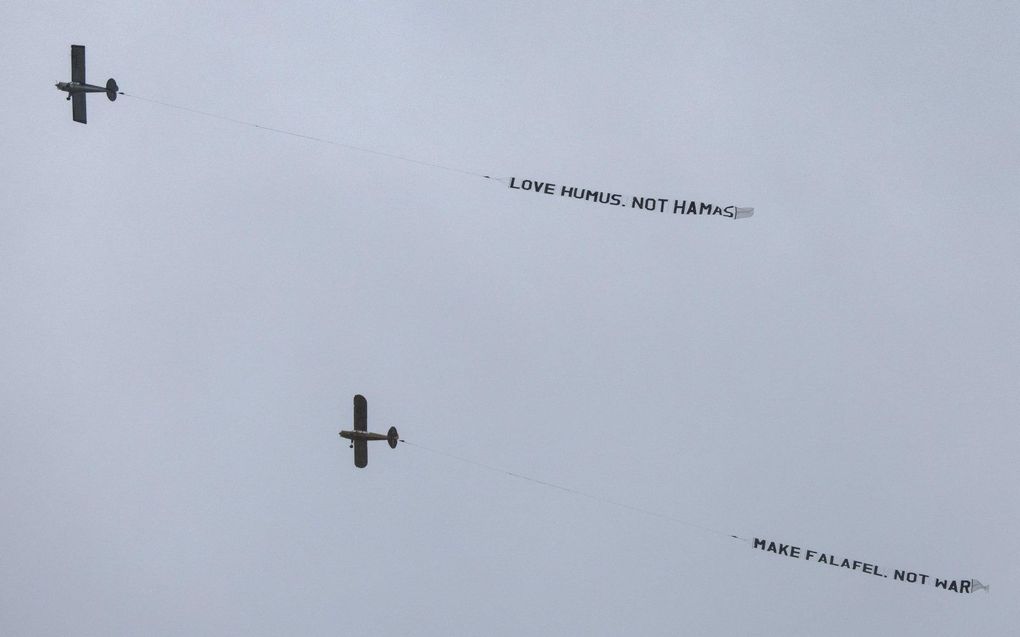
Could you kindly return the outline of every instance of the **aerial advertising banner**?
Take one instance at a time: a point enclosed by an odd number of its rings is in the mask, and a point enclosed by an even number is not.
[[[892,577],[893,581],[930,586],[950,592],[961,593],[972,593],[982,589],[988,592],[989,586],[973,579],[945,579],[918,572],[896,569],[889,570],[876,564],[833,554],[824,551],[806,548],[755,537],[752,543],[752,548],[775,554],[856,572],[866,575],[887,578]]]
[[[637,210],[684,215],[719,216],[725,218],[737,219],[751,217],[754,213],[754,207],[740,207],[732,205],[721,205],[689,199],[663,198],[641,195],[625,195],[608,191],[591,189],[569,185],[560,185],[547,181],[510,177],[507,183],[510,189],[533,192],[539,194],[571,198],[605,205],[625,207]]]

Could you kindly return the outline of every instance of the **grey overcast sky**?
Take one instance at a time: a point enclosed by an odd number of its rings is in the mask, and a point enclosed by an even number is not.
[[[259,3],[13,2],[0,9],[0,42],[6,98],[0,108],[0,632],[6,635],[1007,635],[1018,626],[1019,549],[1020,270],[1020,9],[1008,2]],[[756,206],[754,218],[684,217],[521,192],[480,177],[328,145],[160,105],[149,99],[467,171],[619,193]],[[115,77],[128,96],[88,98],[89,124],[77,124],[55,82],[69,79],[69,45],[86,44],[89,81]],[[358,471],[337,431],[350,427],[353,394],[365,394],[373,431],[395,425],[412,445],[371,447],[369,468]],[[774,540],[878,566],[885,578],[757,550],[726,535]],[[893,569],[991,584],[990,593],[962,595],[893,579]],[[500,469],[574,490],[589,497],[509,475]]]

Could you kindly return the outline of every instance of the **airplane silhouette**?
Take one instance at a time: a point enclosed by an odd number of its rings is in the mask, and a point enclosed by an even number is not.
[[[367,442],[371,440],[386,440],[391,448],[396,448],[399,439],[399,435],[395,427],[390,427],[387,434],[372,433],[367,431],[367,400],[360,394],[354,396],[353,402],[354,408],[354,431],[344,430],[338,433],[341,437],[351,441],[350,447],[354,449],[354,462],[356,467],[363,468],[367,466],[368,460]]]
[[[87,123],[86,112],[86,94],[93,92],[105,92],[110,101],[116,100],[119,88],[115,80],[111,77],[104,87],[87,84],[85,78],[85,47],[81,45],[71,45],[71,82],[57,82],[55,86],[60,90],[68,93],[67,100],[72,100],[72,112],[73,120],[84,124]]]

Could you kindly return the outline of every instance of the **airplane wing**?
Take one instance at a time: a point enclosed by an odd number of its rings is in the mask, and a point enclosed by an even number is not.
[[[360,394],[354,396],[354,431],[367,431],[367,400]]]
[[[368,452],[367,441],[363,440],[358,440],[354,441],[354,448],[355,466],[359,468],[363,468],[367,466],[368,462]]]
[[[86,93],[74,93],[72,96],[72,102],[73,120],[84,124],[87,123],[86,118]]]
[[[84,84],[86,82],[85,57],[85,47],[82,45],[71,45],[71,81]]]

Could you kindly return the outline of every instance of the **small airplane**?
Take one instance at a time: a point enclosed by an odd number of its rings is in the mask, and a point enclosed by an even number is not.
[[[372,433],[367,431],[367,400],[360,394],[354,396],[353,402],[354,406],[354,431],[345,430],[338,432],[340,436],[351,441],[350,447],[354,449],[354,462],[356,467],[363,468],[367,466],[368,460],[367,442],[371,440],[386,440],[391,448],[395,448],[400,440],[396,427],[390,427],[387,434]]]
[[[105,87],[87,84],[85,78],[85,47],[81,45],[71,45],[71,82],[57,82],[55,86],[60,90],[68,93],[67,100],[72,101],[72,110],[73,120],[84,124],[87,123],[86,114],[86,93],[99,92],[105,92],[110,101],[115,101],[120,89],[113,78],[108,79]]]

